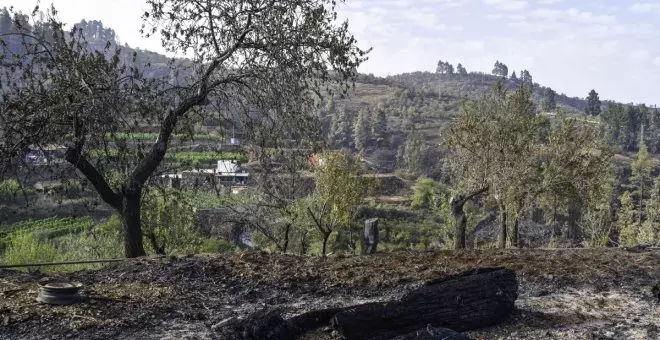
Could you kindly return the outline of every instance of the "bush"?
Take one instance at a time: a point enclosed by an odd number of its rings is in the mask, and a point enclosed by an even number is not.
[[[20,182],[15,179],[8,179],[6,180],[0,181],[0,198],[13,198],[22,188]]]
[[[228,241],[220,238],[212,237],[213,238],[206,239],[200,248],[200,252],[205,253],[221,253],[230,251],[234,248],[232,244]]]
[[[9,239],[8,246],[2,257],[3,259],[2,263],[6,265],[35,263],[52,262],[57,260],[58,256],[58,251],[50,241],[41,241],[36,239],[33,233],[29,232],[18,232],[11,235]],[[41,267],[37,267],[37,269],[41,269]]]

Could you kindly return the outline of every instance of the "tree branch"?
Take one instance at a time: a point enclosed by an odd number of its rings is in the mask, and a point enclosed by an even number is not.
[[[104,178],[90,162],[82,155],[78,149],[70,147],[66,151],[65,158],[68,162],[76,167],[92,184],[103,200],[112,207],[117,210],[121,210],[122,204],[122,198],[112,190]]]
[[[208,84],[209,79],[218,66],[227,59],[240,47],[248,33],[251,31],[251,14],[249,14],[245,30],[233,46],[216,58],[211,63],[200,80],[199,84],[199,89],[195,95],[186,99],[175,109],[170,111],[166,117],[161,127],[157,141],[153,145],[148,155],[144,157],[131,176],[130,189],[136,190],[142,187],[146,181],[155,170],[161,162],[167,150],[170,137],[179,119],[192,108],[204,103],[211,88],[229,82],[232,78],[227,78],[214,82],[210,88]]]

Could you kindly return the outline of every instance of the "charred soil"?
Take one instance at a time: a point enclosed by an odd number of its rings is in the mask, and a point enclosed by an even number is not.
[[[243,318],[256,312],[276,311],[286,318],[310,311],[395,299],[426,282],[477,267],[504,267],[517,271],[519,294],[514,314],[498,326],[465,333],[475,339],[509,338],[552,339],[660,339],[660,305],[650,289],[660,280],[660,251],[635,253],[614,249],[537,250],[482,250],[417,252],[407,251],[361,256],[321,258],[251,252],[175,257],[155,257],[127,261],[99,269],[57,275],[0,270],[0,338],[17,339],[79,338],[84,339],[130,338],[151,339],[219,339],[216,330],[229,320]],[[36,302],[38,283],[45,279],[59,279],[83,282],[86,302],[67,306],[50,306]],[[333,335],[328,326],[302,337],[312,339],[331,339]]]

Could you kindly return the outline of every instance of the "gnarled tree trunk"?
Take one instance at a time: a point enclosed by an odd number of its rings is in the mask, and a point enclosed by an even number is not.
[[[146,255],[143,244],[143,242],[140,213],[141,210],[140,193],[135,193],[125,194],[122,198],[122,208],[120,212],[122,217],[124,233],[124,242],[125,256],[129,258],[144,256]]]
[[[502,250],[506,248],[507,236],[507,215],[506,208],[503,202],[500,202],[500,217],[501,215],[500,233],[499,246]]]
[[[463,208],[466,202],[478,195],[487,191],[489,187],[484,187],[469,194],[465,196],[463,195],[459,195],[451,198],[450,203],[452,214],[455,220],[455,243],[454,245],[455,249],[464,249],[466,246],[466,227],[467,219],[464,212]]]

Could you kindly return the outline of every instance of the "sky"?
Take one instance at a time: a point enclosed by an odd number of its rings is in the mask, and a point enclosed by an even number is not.
[[[660,0],[538,0],[348,0],[339,8],[340,18],[347,19],[360,47],[373,47],[369,60],[360,67],[361,72],[384,76],[417,71],[434,71],[438,60],[447,61],[455,65],[460,62],[469,71],[491,72],[496,59],[508,65],[509,72],[527,69],[535,81],[570,96],[585,97],[592,88],[600,94],[601,100],[608,99],[629,103],[660,104]],[[82,19],[99,20],[116,31],[122,43],[162,53],[159,39],[143,39],[139,32],[141,21],[140,16],[146,8],[143,0],[41,0],[41,7],[54,3],[59,12],[60,19],[66,23],[75,23]],[[24,11],[31,11],[36,0],[2,0],[2,6],[13,6]]]

